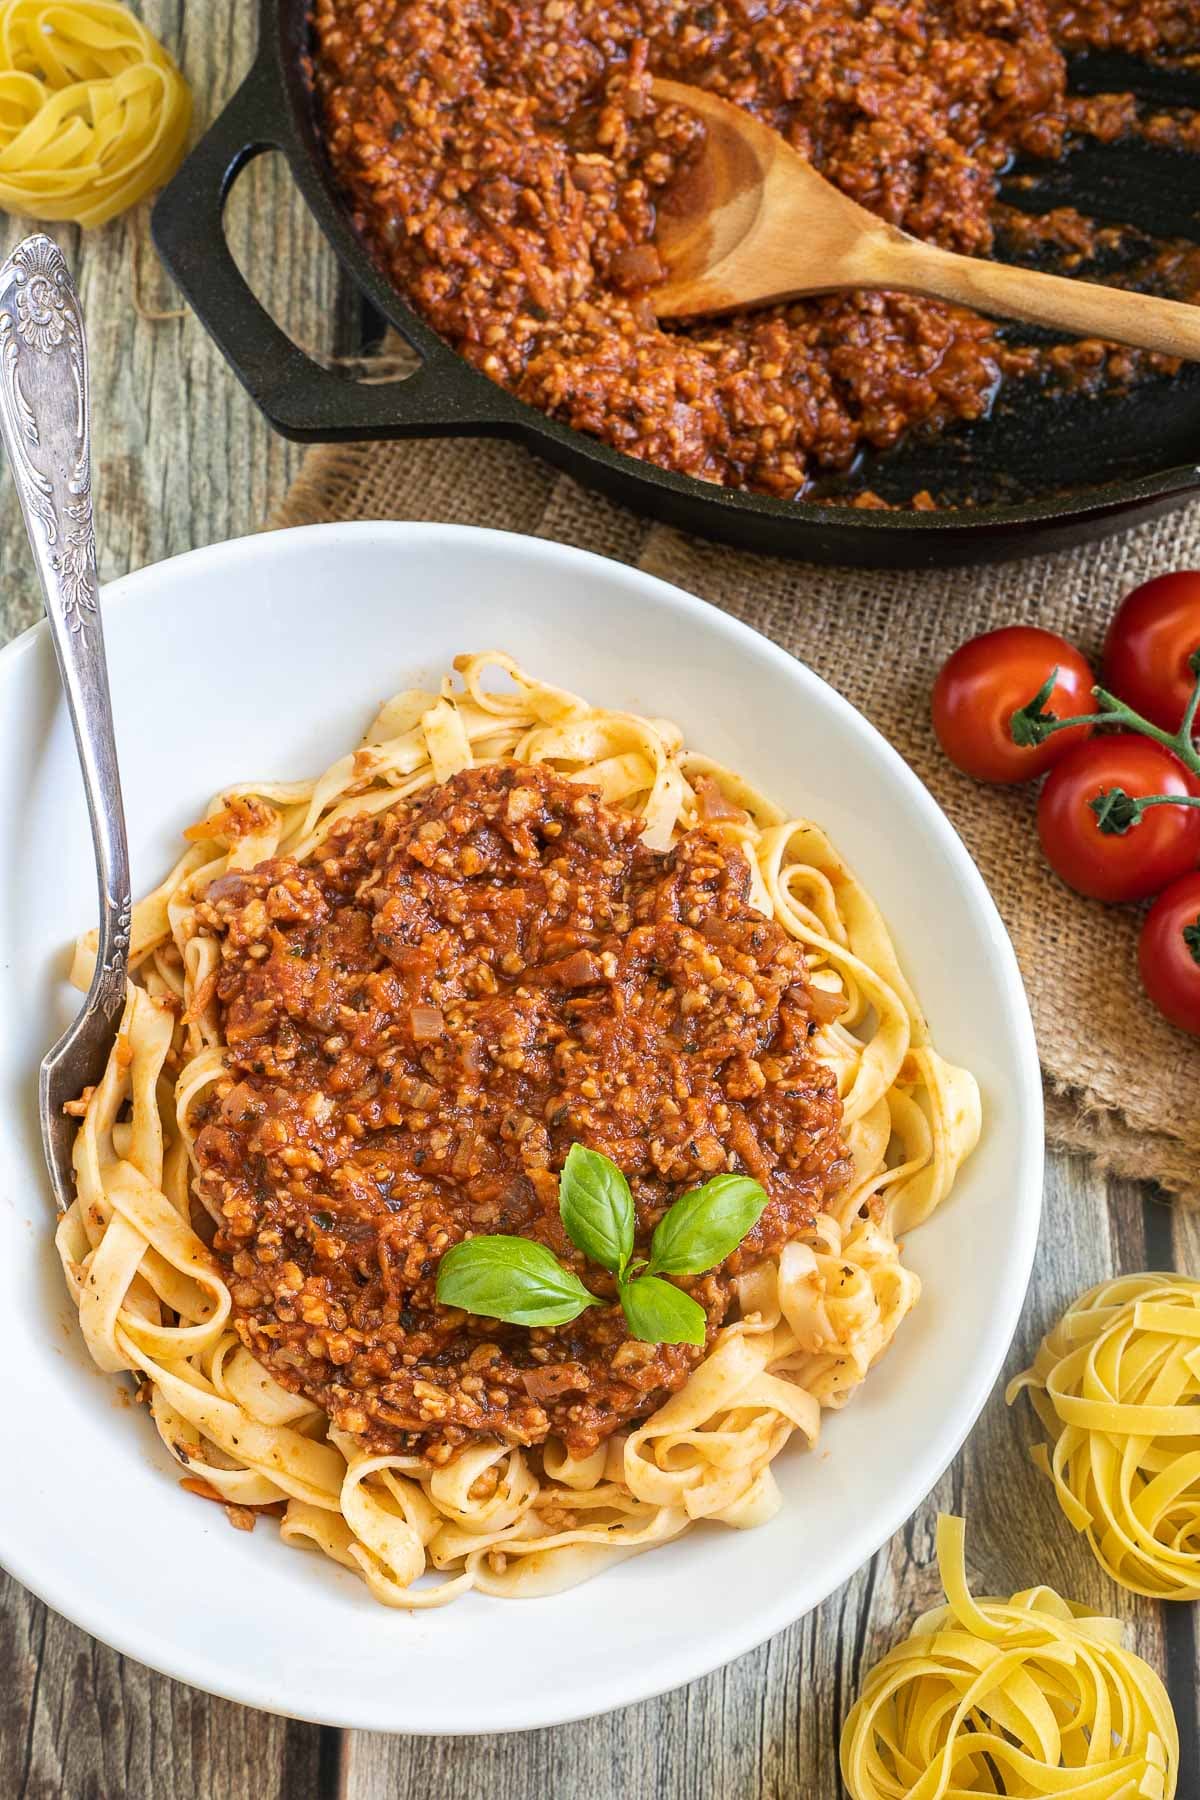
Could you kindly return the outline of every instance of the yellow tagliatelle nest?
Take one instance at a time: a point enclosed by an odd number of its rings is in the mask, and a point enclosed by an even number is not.
[[[1009,1384],[1009,1402],[1025,1387],[1054,1445],[1034,1447],[1033,1460],[1052,1479],[1063,1512],[1078,1531],[1085,1533],[1100,1564],[1122,1585],[1146,1596],[1186,1601],[1200,1598],[1200,1280],[1170,1273],[1151,1273],[1108,1281],[1081,1296],[1043,1341],[1032,1368]]]
[[[69,220],[88,227],[104,223],[164,183],[182,156],[191,116],[191,94],[172,58],[150,32],[116,0],[0,0],[0,209],[45,220]]]
[[[973,1599],[966,1584],[963,1520],[941,1516],[936,1537],[939,1568],[948,1603],[919,1618],[909,1638],[889,1652],[871,1673],[843,1728],[841,1770],[853,1800],[953,1800],[964,1794],[1052,1796],[1062,1800],[1172,1800],[1177,1785],[1178,1732],[1166,1690],[1149,1665],[1122,1647],[1120,1622],[1088,1612],[1044,1586],[1016,1594],[1011,1600]]]

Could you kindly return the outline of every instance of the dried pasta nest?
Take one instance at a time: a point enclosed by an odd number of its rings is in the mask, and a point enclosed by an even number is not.
[[[192,112],[191,94],[173,59],[141,22],[113,0],[0,0],[0,208],[16,214],[95,227],[109,220],[161,185],[176,168],[184,148]]]
[[[1052,1480],[1061,1508],[1075,1529],[1085,1534],[1099,1563],[1124,1587],[1156,1599],[1200,1600],[1200,1280],[1171,1273],[1149,1273],[1106,1282],[1079,1297],[1043,1341],[1032,1367],[1009,1384],[1008,1401],[1026,1388],[1052,1443],[1034,1446],[1033,1461]]]
[[[1172,1800],[1177,1788],[1179,1735],[1166,1690],[1150,1666],[1122,1646],[1119,1621],[1098,1616],[1041,1585],[1008,1599],[973,1599],[966,1583],[963,1520],[943,1515],[938,1521],[937,1554],[947,1604],[920,1617],[908,1638],[888,1652],[870,1674],[845,1726],[841,1744],[841,1773],[853,1800],[951,1800],[966,1794],[1053,1796],[1066,1800]]]

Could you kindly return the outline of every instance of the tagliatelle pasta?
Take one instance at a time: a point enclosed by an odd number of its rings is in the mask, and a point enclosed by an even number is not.
[[[1123,1586],[1157,1599],[1200,1600],[1200,1280],[1174,1273],[1149,1273],[1108,1281],[1080,1295],[1041,1344],[1032,1368],[1012,1380],[1006,1393],[1010,1403],[1026,1389],[1052,1444],[1033,1447],[1033,1461],[1052,1481],[1062,1510],[1076,1530],[1085,1534],[1099,1563]]]
[[[816,825],[788,817],[741,778],[686,749],[676,725],[595,707],[492,653],[460,658],[438,693],[407,691],[385,704],[360,746],[312,782],[254,782],[224,790],[189,834],[190,849],[132,915],[130,995],[104,1079],[86,1098],[74,1156],[78,1196],[56,1238],[88,1347],[100,1367],[140,1377],[162,1440],[204,1490],[241,1509],[283,1504],[282,1536],[353,1569],[384,1604],[408,1608],[441,1605],[468,1590],[517,1596],[551,1593],[712,1518],[742,1528],[768,1519],[781,1503],[771,1464],[793,1436],[815,1444],[822,1410],[843,1406],[883,1353],[920,1294],[917,1276],[901,1262],[897,1238],[942,1202],[980,1130],[979,1098],[972,1076],[938,1056],[875,905]],[[735,1309],[675,1393],[582,1457],[554,1438],[532,1445],[492,1440],[470,1443],[441,1465],[420,1454],[375,1454],[301,1393],[288,1392],[248,1350],[231,1319],[230,1285],[203,1237],[194,1140],[207,1103],[231,1088],[214,991],[221,950],[199,910],[213,881],[271,858],[321,859],[346,820],[381,814],[470,766],[539,763],[641,820],[643,841],[664,851],[701,820],[700,787],[725,797],[704,827],[739,846],[749,866],[753,905],[804,946],[812,988],[833,1003],[811,1040],[814,1056],[835,1073],[849,1175],[803,1235],[735,1276]],[[78,944],[72,979],[86,986],[96,954],[94,933]]]
[[[93,227],[109,220],[167,181],[182,157],[191,117],[191,94],[171,56],[138,19],[114,0],[0,0],[0,209],[45,220],[67,220]]]
[[[937,1555],[947,1603],[918,1618],[909,1637],[889,1651],[870,1673],[845,1723],[841,1745],[841,1773],[853,1800],[951,1800],[970,1794],[1059,1797],[1063,1800],[1171,1800],[1177,1790],[1179,1735],[1168,1696],[1159,1678],[1143,1660],[1123,1647],[1120,1621],[1091,1613],[1042,1585],[1014,1595],[1008,1600],[972,1598],[966,1581],[964,1521],[943,1515],[938,1520]]]

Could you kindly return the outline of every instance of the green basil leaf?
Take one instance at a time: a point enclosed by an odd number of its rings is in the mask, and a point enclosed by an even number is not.
[[[559,1181],[559,1207],[563,1225],[572,1242],[590,1260],[614,1274],[623,1275],[633,1249],[635,1221],[634,1203],[627,1179],[609,1158],[578,1143],[572,1145]]]
[[[661,1220],[652,1238],[650,1268],[653,1273],[697,1274],[713,1268],[731,1254],[756,1223],[769,1200],[761,1185],[747,1176],[724,1173],[680,1197]]]
[[[668,1282],[653,1276],[641,1276],[619,1288],[620,1299],[627,1323],[634,1337],[644,1342],[687,1343],[701,1345],[705,1342],[707,1321],[704,1309],[690,1296]]]
[[[570,1322],[589,1306],[604,1304],[592,1296],[575,1274],[563,1267],[546,1246],[518,1236],[491,1235],[467,1239],[447,1250],[438,1267],[436,1294],[440,1304],[527,1327],[550,1327]]]

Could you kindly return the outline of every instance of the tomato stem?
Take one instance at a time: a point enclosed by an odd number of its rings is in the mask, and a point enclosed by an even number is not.
[[[1188,807],[1200,807],[1200,797],[1177,795],[1151,795],[1137,798],[1134,803],[1139,813],[1151,807],[1161,805],[1178,805]]]
[[[1189,659],[1189,665],[1196,676],[1196,680],[1181,723],[1179,735],[1189,746],[1193,744],[1194,727],[1198,709],[1200,709],[1200,651],[1196,651]]]
[[[1099,684],[1091,689],[1100,710],[1093,714],[1059,718],[1044,708],[1054,684],[1055,672],[1037,693],[1010,716],[1009,732],[1013,742],[1023,747],[1037,746],[1057,732],[1080,727],[1116,726],[1152,739],[1170,751],[1196,776],[1200,778],[1200,759],[1192,735],[1200,703],[1200,672],[1179,728],[1174,734],[1164,731]],[[1163,800],[1175,803],[1172,796],[1162,796]]]
[[[1200,966],[1200,916],[1190,924],[1183,927],[1182,936],[1192,958]]]
[[[1156,795],[1135,797],[1119,786],[1099,791],[1087,804],[1096,816],[1099,830],[1106,835],[1123,835],[1139,823],[1144,812],[1151,807],[1163,805],[1178,805],[1188,807],[1200,807],[1200,797],[1179,795]]]

